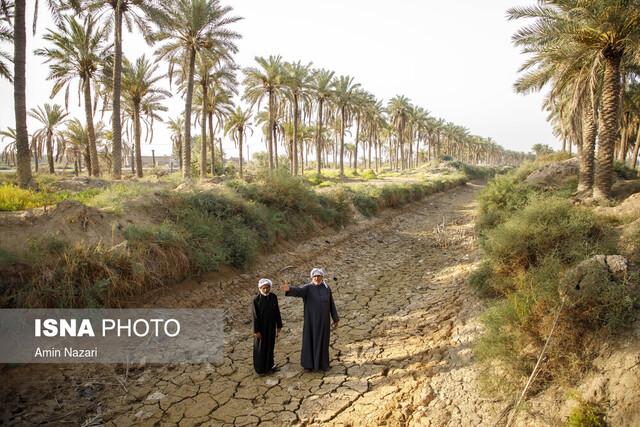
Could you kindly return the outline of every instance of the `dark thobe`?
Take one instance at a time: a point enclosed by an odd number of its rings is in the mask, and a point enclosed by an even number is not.
[[[261,338],[254,338],[253,357],[255,371],[259,374],[267,373],[274,365],[274,351],[276,336],[276,328],[282,328],[282,323],[277,296],[271,293],[266,296],[259,294],[254,298],[252,307],[254,327],[254,334],[260,332]]]
[[[303,336],[301,355],[301,364],[305,369],[314,370],[326,370],[330,368],[329,359],[330,315],[334,322],[338,322],[339,320],[331,290],[324,282],[319,286],[312,283],[299,287],[291,287],[289,291],[284,294],[288,296],[302,297],[304,302],[304,313]]]

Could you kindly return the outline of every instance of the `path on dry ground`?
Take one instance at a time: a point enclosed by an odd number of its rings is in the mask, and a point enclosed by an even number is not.
[[[468,425],[491,424],[502,404],[481,396],[476,385],[478,370],[473,364],[470,343],[479,325],[474,318],[481,306],[479,299],[465,284],[475,258],[475,239],[473,225],[477,185],[469,184],[432,197],[401,210],[387,210],[378,218],[329,238],[322,236],[262,260],[263,267],[251,274],[224,281],[212,277],[207,282],[156,298],[151,305],[168,307],[217,306],[225,309],[227,316],[224,363],[220,365],[148,365],[131,372],[126,379],[121,371],[111,375],[109,384],[101,386],[95,406],[66,419],[83,418],[110,425],[174,425],[255,425],[321,424],[329,422],[341,425],[409,424],[416,425]],[[333,292],[341,319],[339,329],[332,330],[330,355],[332,368],[327,372],[307,373],[299,366],[302,323],[302,299],[284,297],[278,289],[284,327],[276,345],[276,363],[282,366],[282,371],[265,377],[256,376],[252,366],[252,333],[248,308],[259,276],[271,277],[278,285],[286,279],[300,285],[314,266],[323,267]],[[93,372],[84,380],[98,382],[95,377],[106,373]],[[53,392],[41,399],[50,400],[57,395]]]

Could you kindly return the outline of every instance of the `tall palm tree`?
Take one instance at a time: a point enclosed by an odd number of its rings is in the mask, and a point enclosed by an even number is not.
[[[26,103],[26,0],[0,0],[1,7],[6,19],[10,20],[9,8],[13,5],[13,31],[14,53],[13,57],[14,67],[13,79],[14,85],[14,109],[16,126],[17,174],[20,187],[24,188],[30,185],[32,178],[27,126],[26,121],[27,112]],[[59,6],[57,0],[48,0],[47,2],[56,22],[60,22]],[[38,0],[36,0],[33,26],[34,34],[36,28],[38,4]],[[67,0],[74,9],[79,9],[79,0]]]
[[[245,86],[245,93],[243,98],[251,103],[251,108],[258,103],[258,110],[261,102],[266,95],[268,101],[269,125],[267,128],[267,137],[269,168],[270,170],[274,168],[274,143],[275,139],[273,133],[277,98],[281,95],[283,82],[283,65],[281,56],[271,56],[268,58],[254,57],[259,66],[242,69],[245,76],[243,83]],[[277,155],[276,153],[275,165],[277,168]]]
[[[593,196],[598,199],[611,197],[612,169],[614,153],[619,127],[621,65],[626,59],[637,55],[637,45],[640,40],[640,27],[637,20],[640,13],[640,3],[635,0],[595,1],[564,0],[544,3],[537,6],[511,8],[507,12],[510,19],[535,18],[536,22],[519,30],[513,37],[517,45],[528,46],[574,43],[596,53],[604,64],[604,72],[600,114],[599,139]]]
[[[169,129],[171,132],[171,139],[173,143],[174,151],[175,153],[177,150],[179,161],[179,166],[182,170],[182,146],[183,148],[182,140],[184,133],[184,116],[179,116],[175,118],[169,119],[168,124]]]
[[[65,119],[69,113],[65,112],[61,106],[57,104],[51,105],[46,102],[43,109],[39,105],[37,109],[32,109],[29,115],[39,121],[44,126],[33,133],[32,139],[45,140],[49,169],[49,173],[55,173],[53,150],[53,144],[54,140],[60,140],[63,136],[61,132],[56,128],[65,123]]]
[[[26,117],[26,27],[26,16],[25,18],[26,7],[25,0],[15,0],[14,19],[14,53],[13,57],[14,65],[14,74],[13,78],[14,90],[14,108],[16,125],[17,174],[20,187],[25,188],[29,186],[32,180],[30,154]]]
[[[356,102],[356,97],[355,92],[361,85],[354,83],[354,78],[349,76],[340,76],[340,78],[334,80],[333,83],[334,95],[335,103],[340,113],[341,122],[339,160],[340,175],[344,177],[344,143],[345,127],[348,120],[349,120],[351,111]]]
[[[218,130],[222,128],[226,118],[233,114],[233,105],[232,98],[234,94],[238,94],[235,88],[236,81],[234,76],[233,86],[229,89],[219,85],[220,79],[214,84],[210,93],[210,99],[208,103],[208,119],[212,150],[212,174],[215,175],[215,136]],[[222,143],[222,138],[218,138],[219,146],[220,165],[224,166]],[[213,127],[213,118],[216,117],[216,128]]]
[[[306,100],[312,77],[310,72],[312,63],[303,66],[300,61],[295,63],[285,63],[284,70],[284,80],[285,92],[293,107],[293,150],[292,154],[293,160],[293,167],[292,171],[293,175],[298,175],[298,142],[300,113],[299,110],[299,101]],[[302,149],[299,151],[302,153]]]
[[[67,124],[66,129],[64,132],[65,138],[71,146],[72,151],[74,155],[75,175],[78,176],[82,168],[82,156],[88,157],[86,151],[87,153],[89,142],[88,129],[77,119],[72,119]]]
[[[235,41],[242,36],[228,29],[229,25],[236,22],[242,18],[227,16],[233,9],[229,6],[221,6],[219,0],[171,0],[163,3],[161,7],[163,12],[157,19],[160,30],[153,36],[153,40],[167,42],[156,51],[159,59],[167,58],[169,62],[169,79],[173,74],[173,67],[177,64],[182,64],[182,74],[187,82],[185,105],[185,136],[183,142],[183,178],[189,178],[191,171],[191,116],[194,86],[194,81],[196,58],[203,50],[214,49],[218,52],[225,52],[229,54],[238,52]]]
[[[249,130],[253,133],[250,122],[251,118],[251,113],[250,109],[244,111],[238,106],[234,113],[227,120],[224,127],[224,135],[231,133],[231,138],[239,148],[239,177],[243,179],[243,140],[246,135],[247,130]]]
[[[214,116],[218,119],[216,131],[222,119],[222,112],[227,110],[234,111],[228,106],[230,96],[237,93],[236,88],[237,83],[235,73],[238,68],[234,63],[227,59],[222,61],[213,54],[209,55],[199,55],[197,59],[195,81],[197,88],[194,96],[195,100],[196,121],[200,120],[201,128],[201,179],[206,179],[207,123],[209,127],[212,167],[212,174],[215,175],[215,153],[213,120]]]
[[[65,105],[68,105],[70,86],[74,79],[78,79],[84,96],[85,113],[89,136],[89,146],[91,167],[90,172],[95,176],[100,176],[100,171],[93,118],[92,97],[91,89],[95,76],[103,61],[109,61],[111,46],[105,46],[106,30],[98,25],[97,20],[88,14],[80,24],[74,17],[64,17],[55,31],[49,29],[43,38],[53,43],[53,47],[36,49],[35,54],[46,58],[44,63],[51,63],[48,79],[55,81],[52,93],[53,97],[62,89],[66,87],[65,98]]]
[[[141,150],[141,114],[146,104],[149,113],[154,114],[149,108],[149,101],[158,102],[166,97],[170,97],[171,93],[159,87],[157,83],[166,76],[162,75],[155,75],[158,68],[157,64],[151,62],[143,54],[134,64],[130,63],[125,57],[123,61],[122,86],[123,92],[123,96],[131,108],[134,128],[134,145],[137,177],[143,177]]]
[[[401,167],[403,170],[405,166],[404,147],[404,140],[407,121],[411,108],[410,100],[403,95],[397,95],[388,102],[387,109],[392,123],[396,128],[398,143],[400,149],[401,163]],[[396,157],[396,168],[398,165]]]
[[[122,128],[120,108],[121,98],[122,70],[122,45],[123,41],[122,32],[123,20],[130,29],[134,23],[142,35],[149,41],[151,32],[149,21],[153,22],[161,12],[157,5],[158,1],[150,0],[85,0],[85,7],[91,12],[107,9],[113,12],[114,34],[114,50],[112,84],[112,152],[113,160],[111,174],[113,179],[121,179],[122,157]]]
[[[324,134],[322,129],[323,123],[323,113],[325,108],[325,104],[332,99],[333,90],[331,86],[335,72],[322,69],[319,70],[315,70],[313,74],[313,80],[311,83],[311,89],[313,93],[313,97],[317,103],[318,119],[317,118],[316,149],[316,173],[321,175],[321,153],[323,145],[322,140]]]
[[[7,140],[9,141],[5,146],[2,153],[2,161],[6,163],[10,161],[14,163],[16,162],[16,153],[17,155],[16,144],[17,138],[16,134],[15,129],[9,127],[6,131],[0,131],[0,139],[4,141]]]

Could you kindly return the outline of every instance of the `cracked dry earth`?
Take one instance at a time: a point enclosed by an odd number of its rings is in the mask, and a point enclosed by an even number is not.
[[[320,237],[261,258],[261,267],[250,273],[220,281],[213,276],[199,284],[160,296],[148,305],[170,307],[217,307],[225,309],[224,363],[217,365],[150,365],[134,367],[126,374],[121,369],[56,365],[47,366],[64,383],[76,383],[76,388],[94,390],[95,395],[86,404],[66,407],[55,396],[64,392],[51,390],[29,405],[19,419],[33,421],[52,420],[46,408],[61,422],[116,425],[316,425],[328,423],[339,425],[421,425],[430,426],[491,424],[505,404],[482,396],[477,387],[479,368],[474,365],[470,345],[479,327],[476,317],[483,304],[465,282],[473,267],[475,256],[474,217],[476,184],[467,184],[401,209],[387,210],[374,220],[364,220],[338,234]],[[270,277],[278,287],[286,278],[294,285],[306,284],[308,272],[314,266],[323,267],[341,318],[339,329],[332,329],[330,355],[332,369],[326,372],[305,372],[299,364],[302,329],[302,299],[286,297],[277,289],[284,326],[276,344],[275,358],[282,371],[260,378],[252,368],[252,331],[249,308],[259,277]],[[9,423],[21,423],[15,417]]]

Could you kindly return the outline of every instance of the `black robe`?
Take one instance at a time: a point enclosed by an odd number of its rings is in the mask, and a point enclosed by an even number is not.
[[[263,374],[269,372],[274,365],[274,351],[277,328],[282,328],[282,323],[277,296],[271,293],[266,296],[260,294],[255,297],[253,301],[252,309],[254,328],[254,334],[260,332],[261,338],[254,338],[253,354],[254,368],[258,374]]]
[[[301,287],[291,287],[289,291],[284,294],[288,296],[302,297],[304,302],[304,311],[303,340],[301,354],[301,365],[306,369],[317,371],[318,370],[326,370],[330,369],[329,358],[330,315],[334,322],[338,322],[339,319],[332,294],[331,289],[324,283],[318,286],[313,283],[307,284]]]

